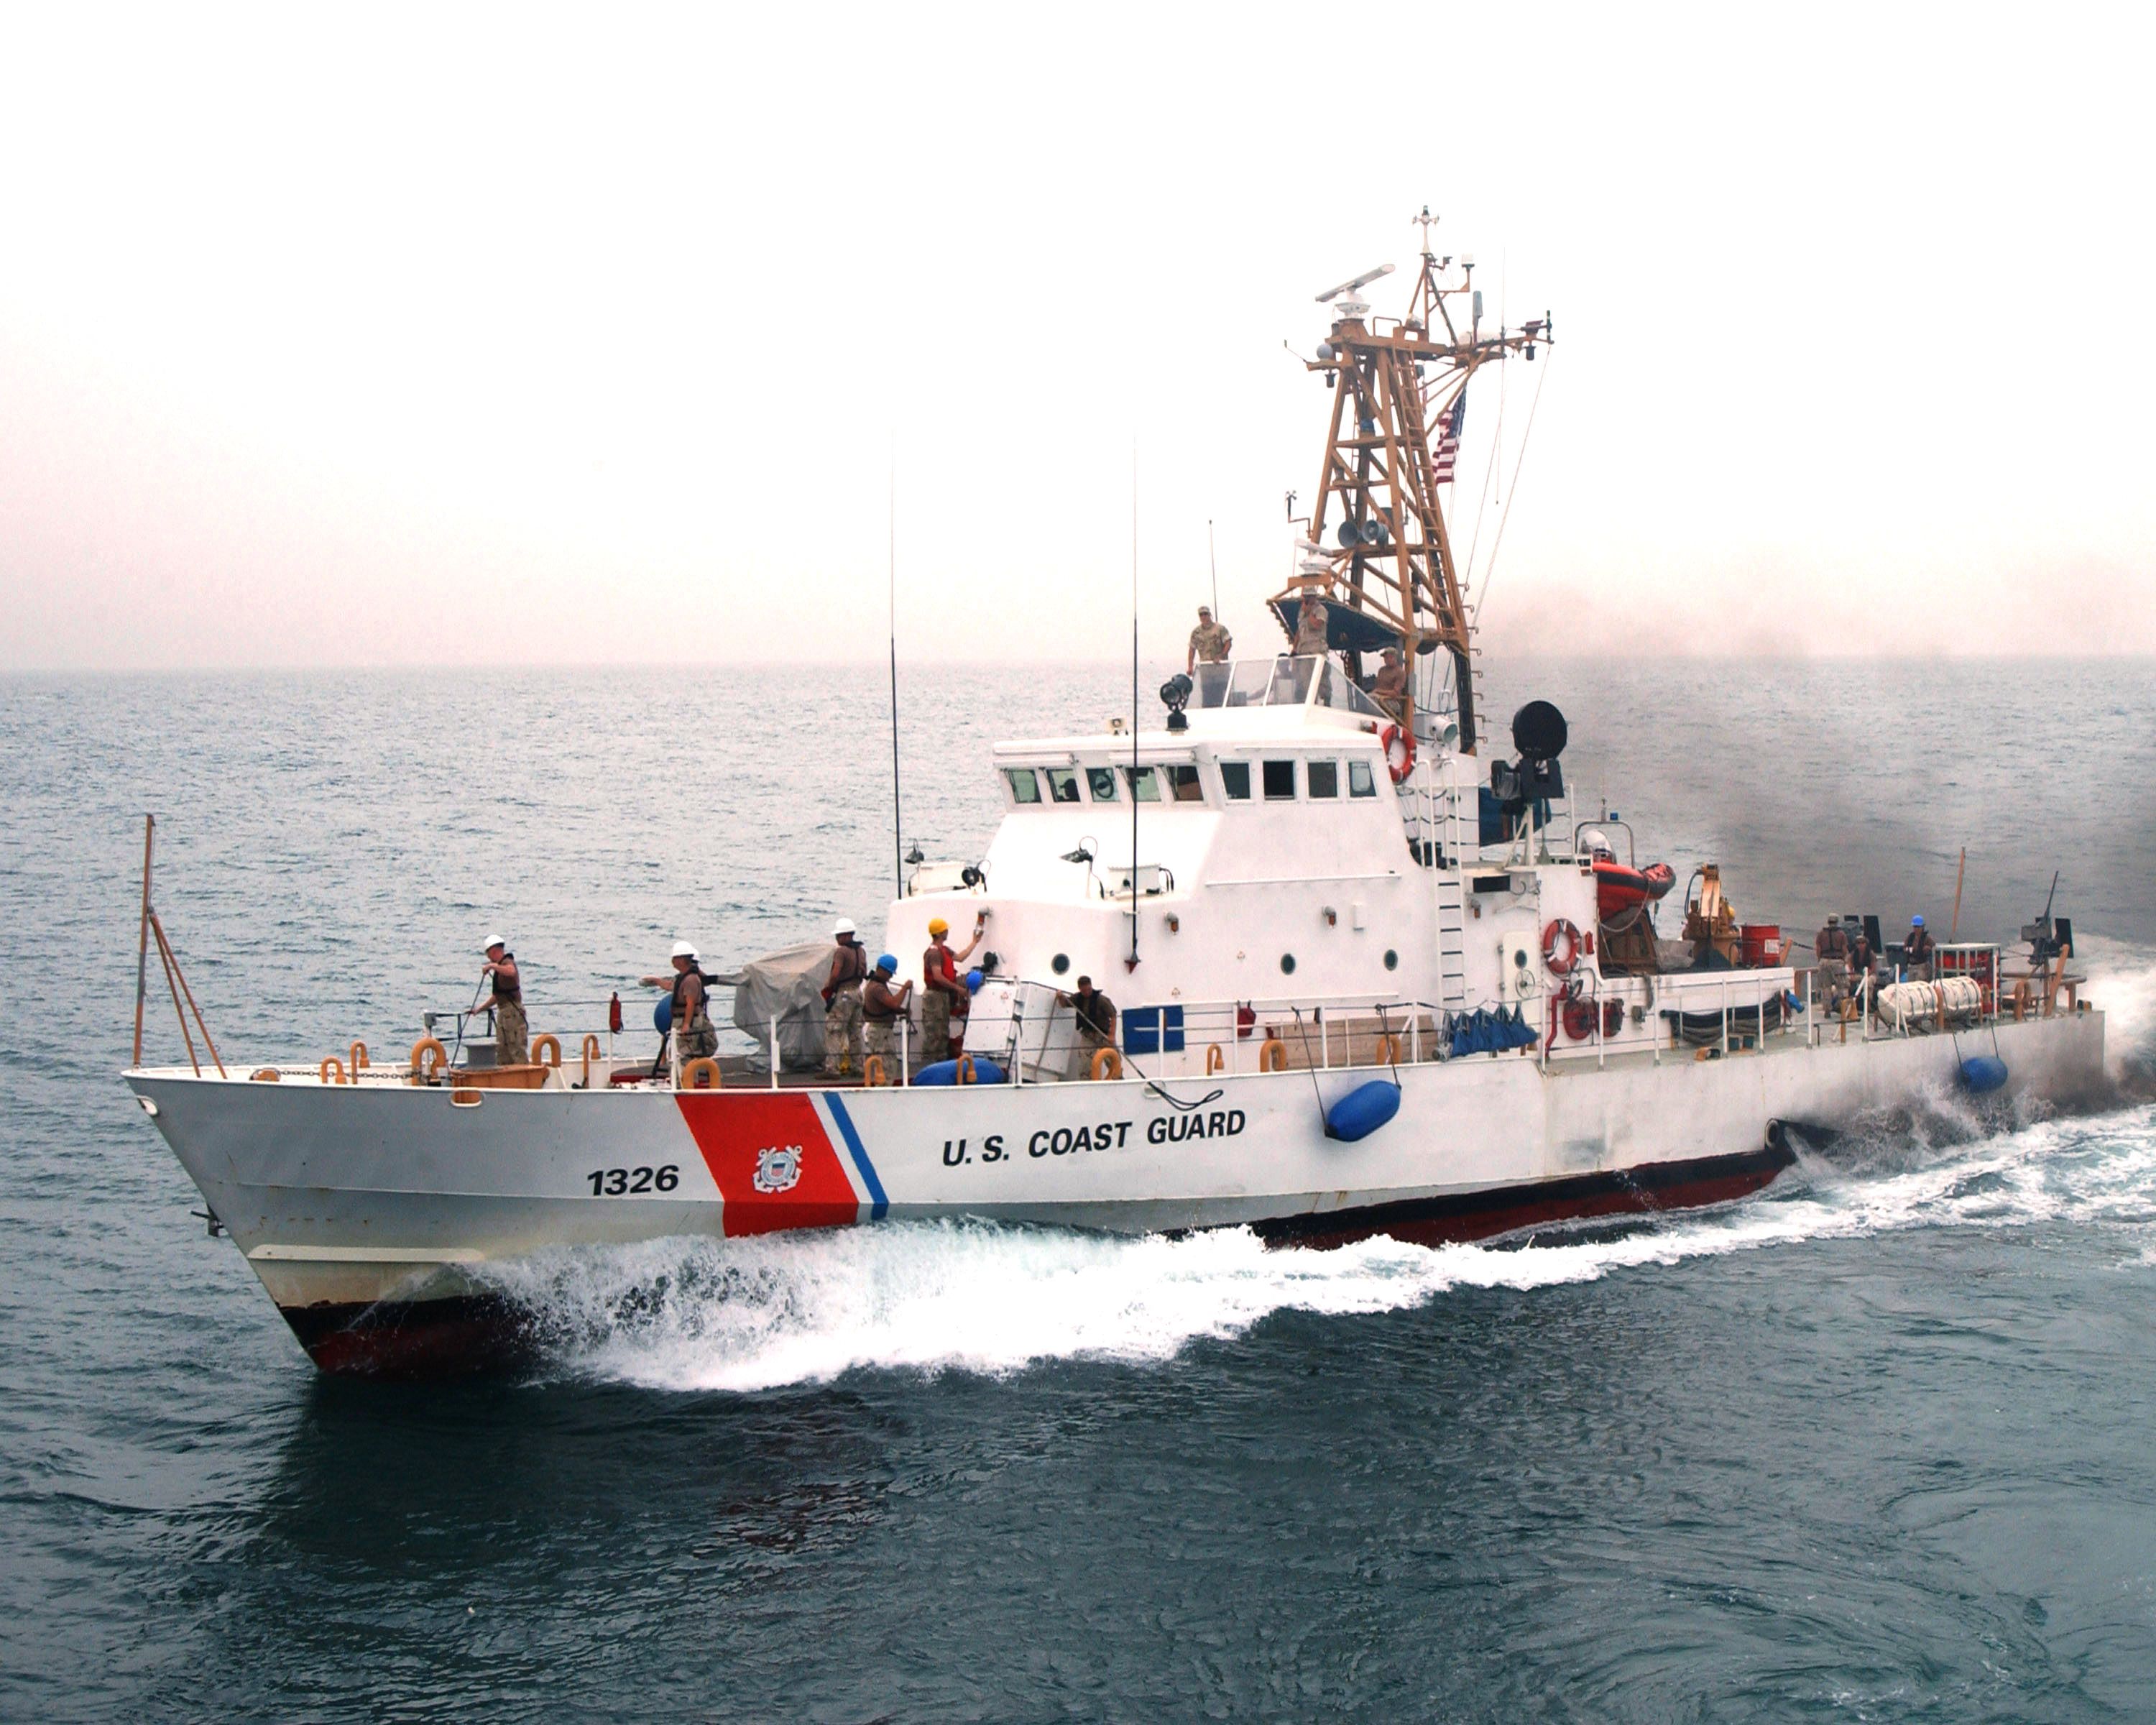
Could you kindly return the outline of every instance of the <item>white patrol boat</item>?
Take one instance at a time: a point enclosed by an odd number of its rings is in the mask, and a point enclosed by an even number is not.
[[[1623,822],[1573,812],[1563,781],[1564,720],[1547,702],[1529,703],[1495,749],[1476,707],[1468,614],[1442,506],[1474,373],[1548,342],[1549,320],[1486,331],[1469,261],[1434,255],[1425,216],[1420,270],[1404,316],[1377,319],[1359,293],[1381,270],[1332,291],[1332,326],[1307,364],[1332,392],[1331,428],[1295,580],[1270,603],[1296,650],[1210,665],[1168,684],[1159,724],[998,745],[1005,819],[977,863],[919,868],[891,908],[885,945],[916,982],[932,917],[961,928],[990,913],[962,1060],[923,1059],[917,1024],[901,1027],[899,1053],[839,1083],[786,1070],[789,1041],[821,1046],[820,1005],[772,1006],[773,988],[738,989],[735,1019],[760,1034],[764,1059],[628,1060],[602,1032],[562,1025],[514,1067],[424,1036],[403,1064],[372,1064],[362,1046],[311,1064],[223,1066],[151,906],[146,850],[142,918],[190,1036],[187,1067],[143,1067],[139,987],[136,1063],[125,1079],[311,1354],[325,1370],[403,1373],[463,1368],[517,1347],[526,1319],[488,1267],[536,1250],[960,1217],[1127,1232],[1249,1226],[1276,1242],[1324,1245],[1380,1232],[1426,1242],[1486,1236],[1542,1222],[1731,1200],[1763,1186],[1794,1158],[1784,1122],[1820,1127],[1938,1089],[2067,1094],[2101,1082],[2103,1019],[2077,996],[2063,920],[2035,924],[2025,968],[1992,944],[1945,944],[1907,978],[1889,954],[1798,968],[1778,927],[1739,922],[1709,865],[1686,888],[1681,939],[1661,938],[1653,917],[1675,875],[1639,859]],[[1082,973],[1121,1008],[1112,1044],[1088,1046],[1070,997]],[[1400,654],[1407,680],[1363,675],[1385,648]]]

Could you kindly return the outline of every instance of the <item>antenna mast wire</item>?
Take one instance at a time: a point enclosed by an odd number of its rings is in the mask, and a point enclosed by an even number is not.
[[[905,897],[901,798],[901,794],[898,686],[896,648],[896,438],[893,434],[889,470],[888,514],[889,555],[888,581],[891,734],[893,771],[894,848],[896,897]]]
[[[1130,787],[1132,849],[1129,885],[1131,911],[1131,952],[1126,965],[1133,972],[1138,963],[1138,739],[1140,661],[1139,645],[1138,511],[1138,444],[1134,436],[1132,448],[1132,769]]]
[[[1209,563],[1211,573],[1211,593],[1214,619],[1218,624],[1220,617],[1217,577],[1217,554],[1214,543],[1214,521],[1209,518]]]

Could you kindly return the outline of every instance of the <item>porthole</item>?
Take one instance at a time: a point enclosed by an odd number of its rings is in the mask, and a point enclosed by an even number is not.
[[[1383,956],[1383,963],[1386,969],[1391,971],[1397,969],[1399,960],[1396,950],[1388,948]]]
[[[1067,954],[1059,952],[1051,959],[1051,968],[1054,973],[1060,976],[1067,973],[1070,968],[1070,960]]]
[[[1283,954],[1280,962],[1280,968],[1284,973],[1292,973],[1296,968],[1296,959],[1292,954]]]

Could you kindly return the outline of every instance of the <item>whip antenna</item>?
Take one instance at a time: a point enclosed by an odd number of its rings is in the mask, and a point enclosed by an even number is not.
[[[1133,972],[1138,963],[1138,739],[1140,656],[1139,652],[1138,503],[1138,445],[1134,437],[1132,449],[1132,753],[1130,791],[1132,818],[1132,860],[1129,880],[1131,916],[1131,950],[1126,968]]]
[[[891,738],[893,778],[895,896],[905,897],[902,824],[900,769],[898,685],[896,649],[896,441],[894,434],[890,463],[888,489],[888,586]]]

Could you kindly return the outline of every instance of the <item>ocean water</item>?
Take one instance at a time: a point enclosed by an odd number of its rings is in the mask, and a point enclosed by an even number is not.
[[[522,1378],[423,1388],[320,1379],[116,1080],[131,1033],[141,809],[162,817],[157,901],[227,1059],[317,1058],[357,1038],[401,1050],[424,1008],[462,1004],[490,925],[511,934],[541,1028],[582,1027],[684,932],[722,960],[820,932],[836,913],[877,927],[892,870],[885,687],[875,670],[0,680],[0,1715],[10,1718],[745,1718],[2142,1719],[2156,1704],[2156,685],[2148,665],[1553,664],[1492,669],[1491,709],[1548,694],[1573,717],[1575,793],[1617,805],[1650,859],[1717,860],[1744,916],[1810,930],[1829,908],[1947,918],[1964,845],[1964,930],[2003,935],[2038,911],[2055,867],[2109,1025],[2118,1094],[2103,1112],[1982,1114],[1951,1096],[1866,1127],[1742,1204],[1486,1246],[1267,1253],[1244,1234],[1134,1242],[959,1225],[553,1255],[499,1272],[546,1313],[547,1353]],[[906,670],[905,829],[933,857],[975,855],[996,814],[987,742],[1128,711],[1127,680],[1111,668]],[[150,1058],[182,1059],[168,1009],[151,1018]]]

